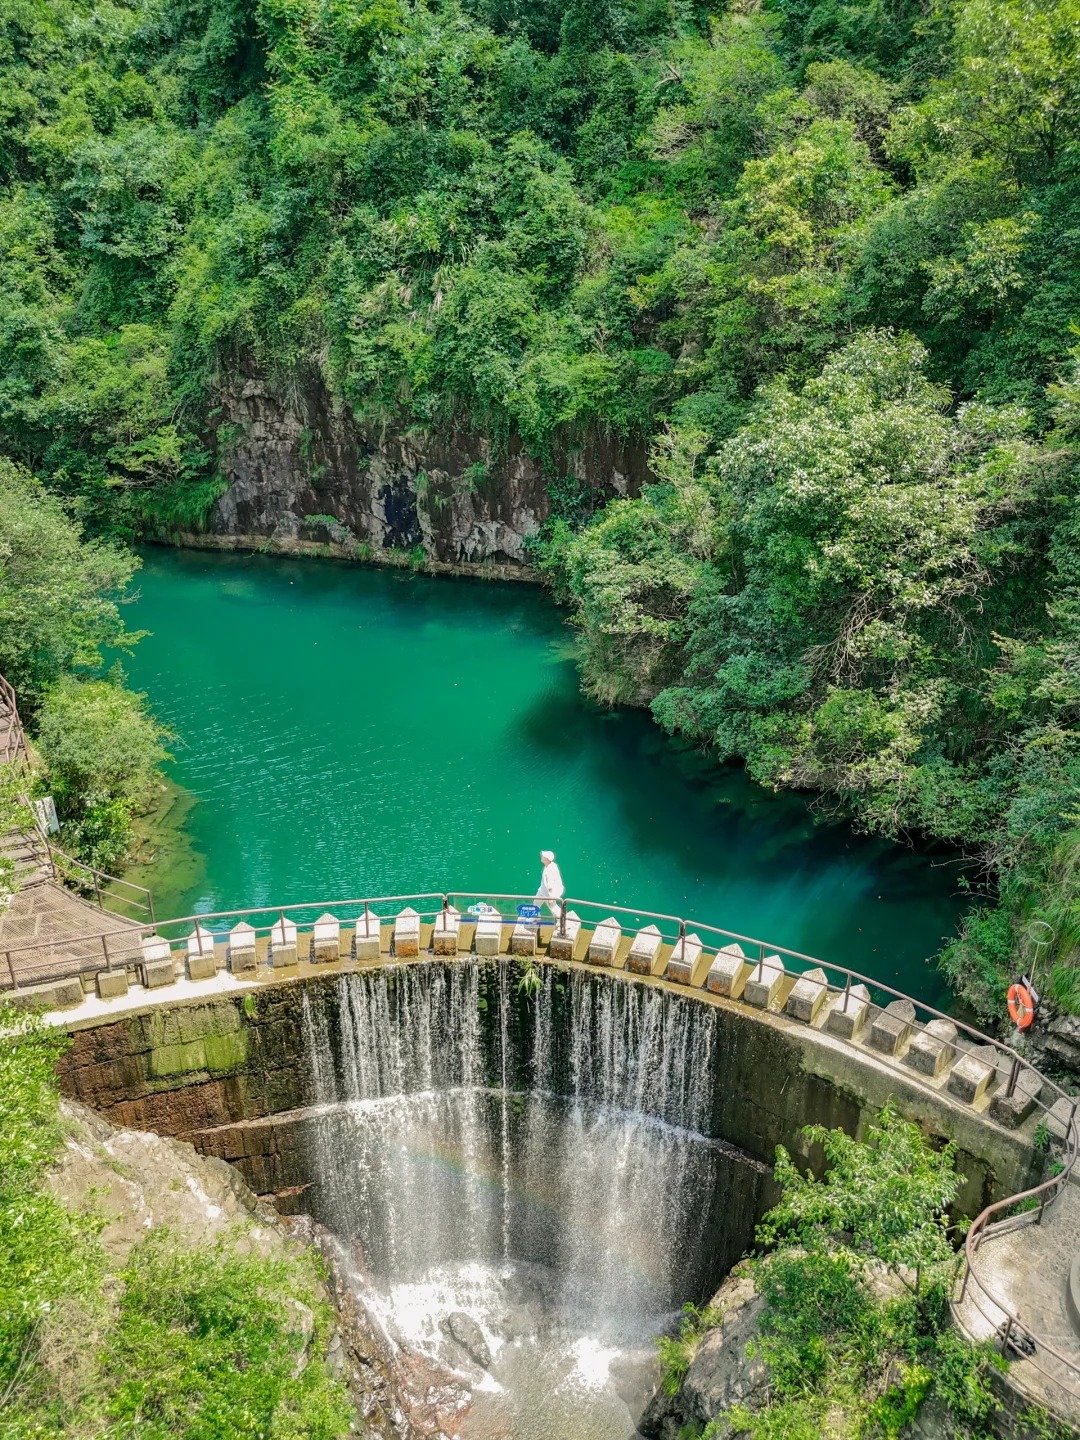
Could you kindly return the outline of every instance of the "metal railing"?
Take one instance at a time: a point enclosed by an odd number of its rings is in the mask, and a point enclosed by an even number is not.
[[[7,720],[7,727],[0,743],[0,763],[13,763],[26,759],[27,749],[25,734],[19,714],[16,696],[13,688],[4,677],[0,675],[0,721]]]
[[[843,1006],[863,999],[853,995],[853,986],[865,986],[871,1018],[893,1000],[907,1001],[914,1009],[910,1030],[923,1034],[932,1021],[946,1021],[956,1029],[956,1052],[975,1046],[992,1047],[994,1069],[1006,1079],[1005,1094],[1011,1097],[1027,1072],[1029,1078],[1022,1088],[1033,1097],[1034,1107],[1046,1114],[1063,1099],[1068,1103],[1064,1162],[1060,1172],[1034,1187],[987,1206],[974,1221],[965,1240],[958,1303],[977,1295],[993,1306],[1003,1349],[1008,1350],[1024,1337],[1061,1367],[1068,1377],[1067,1390],[1080,1395],[1080,1365],[1028,1330],[978,1275],[975,1259],[986,1235],[1014,1222],[1037,1224],[1068,1182],[1078,1156],[1077,1100],[1034,1068],[1014,1047],[872,977],[852,969],[702,921],[615,904],[566,898],[559,915],[521,921],[516,907],[534,902],[533,895],[456,890],[248,907],[128,925],[117,931],[7,948],[0,983],[16,986],[140,962],[142,941],[152,936],[178,942],[191,930],[220,941],[241,920],[265,938],[282,922],[296,926],[297,934],[310,934],[324,913],[346,926],[368,915],[388,924],[398,912],[383,914],[384,907],[409,905],[424,922],[436,922],[456,908],[463,926],[480,917],[469,913],[469,906],[487,905],[497,912],[503,925],[528,923],[543,931],[565,932],[568,911],[576,912],[583,931],[613,917],[624,931],[652,924],[669,947],[688,935],[697,934],[706,953],[737,944],[751,970],[762,976],[767,961],[777,958],[794,981],[809,968],[822,971],[830,997],[843,997]],[[1038,1205],[1029,1212],[1004,1216],[1033,1199]],[[907,1066],[902,1073],[909,1082],[919,1083],[920,1075]],[[879,1061],[891,1058],[874,1052]],[[1060,1386],[1060,1377],[1047,1376]]]
[[[145,916],[152,927],[156,922],[152,892],[148,888],[97,869],[57,849],[45,840],[55,879],[78,890],[88,899],[92,898],[101,910],[109,911],[106,900],[135,911],[139,917]]]
[[[52,846],[38,819],[34,804],[27,795],[20,793],[19,801],[33,822],[31,828],[15,833],[33,851],[41,867],[51,871],[52,877],[77,889],[88,898],[92,897],[102,910],[108,910],[107,899],[147,917],[152,925],[155,919],[152,895],[148,888],[111,875],[72,857]],[[18,764],[21,778],[25,781],[28,750],[25,732],[19,713],[16,694],[7,678],[0,675],[0,726],[7,726],[0,730],[0,763]]]

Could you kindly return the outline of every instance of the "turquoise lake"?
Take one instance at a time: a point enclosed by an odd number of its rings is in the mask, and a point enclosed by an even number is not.
[[[193,801],[186,822],[195,860],[151,867],[159,916],[428,890],[532,892],[539,881],[539,849],[556,849],[569,894],[708,922],[857,969],[932,1001],[946,995],[932,960],[963,910],[956,859],[857,835],[844,825],[818,823],[805,797],[765,793],[734,767],[722,767],[662,734],[645,712],[601,710],[580,695],[573,657],[573,633],[545,592],[531,586],[438,578],[332,562],[153,548],[147,551],[127,625],[148,631],[126,670],[176,736],[171,776]]]

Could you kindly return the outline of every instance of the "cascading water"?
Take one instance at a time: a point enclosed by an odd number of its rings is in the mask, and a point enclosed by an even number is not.
[[[462,960],[347,974],[305,996],[301,1013],[315,1105],[304,1130],[310,1211],[350,1248],[363,1299],[397,1341],[474,1372],[477,1348],[492,1355],[462,1435],[512,1435],[521,1440],[626,1440],[648,1389],[654,1338],[686,1301],[702,1301],[750,1241],[765,1178],[764,1168],[712,1138],[716,1012],[665,990],[544,967],[539,988],[523,986],[515,963]],[[464,1313],[484,1337],[469,1359],[450,1332]]]

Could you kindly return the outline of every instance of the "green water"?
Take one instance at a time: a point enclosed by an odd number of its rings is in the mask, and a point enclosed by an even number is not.
[[[851,966],[932,1001],[945,993],[930,959],[958,921],[957,869],[948,859],[854,835],[844,826],[815,824],[812,810],[799,796],[773,796],[664,737],[645,713],[603,711],[581,698],[572,657],[572,635],[545,593],[531,587],[433,578],[326,562],[155,549],[148,552],[128,624],[151,632],[128,665],[130,678],[178,736],[171,776],[196,801],[184,818],[196,858],[152,874],[159,915],[427,890],[533,891],[539,880],[538,850],[555,848],[570,894],[694,918]]]

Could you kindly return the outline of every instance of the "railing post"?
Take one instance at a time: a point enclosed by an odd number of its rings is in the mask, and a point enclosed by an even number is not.
[[[958,1303],[962,1304],[966,1296],[966,1292],[970,1275],[970,1268],[965,1255],[963,1278]]]
[[[679,920],[679,939],[684,941],[686,934],[686,922],[683,920]]]
[[[98,880],[98,873],[95,869],[91,867],[91,874],[93,878],[93,884],[95,893],[99,907],[104,911],[104,907]]]
[[[1001,1343],[1001,1353],[1006,1356],[1012,1332],[1013,1319],[1012,1315],[1007,1315],[1003,1331]]]
[[[1019,1056],[1015,1056],[1013,1062],[1006,1092],[1007,1097],[1012,1097],[1014,1093],[1018,1077],[1020,1064],[1020,1060]]]
[[[7,965],[10,978],[13,989],[17,987],[11,952],[5,952]]]
[[[567,904],[564,897],[560,902],[560,910],[559,931],[560,937],[565,937],[566,931]]]
[[[765,945],[763,941],[759,943],[759,962],[757,980],[760,982],[763,976],[763,970],[765,954]]]
[[[851,975],[848,971],[846,978],[843,1005],[843,1013],[847,1014],[851,985]]]
[[[102,932],[101,939],[106,965],[106,969],[111,970],[111,959],[108,947],[106,934]]]
[[[1040,1193],[1038,1210],[1035,1219],[1034,1223],[1038,1225],[1042,1224],[1043,1213],[1045,1208],[1047,1197],[1047,1192],[1044,1188]]]
[[[146,890],[151,924],[156,925],[156,919],[154,907],[152,891],[148,888]]]

